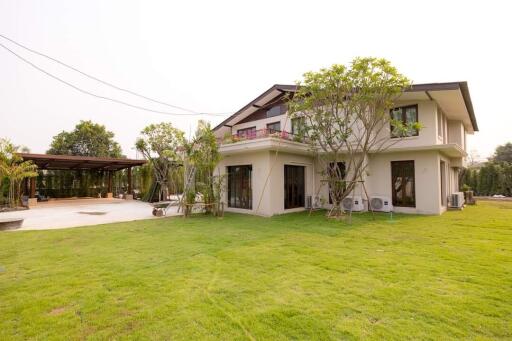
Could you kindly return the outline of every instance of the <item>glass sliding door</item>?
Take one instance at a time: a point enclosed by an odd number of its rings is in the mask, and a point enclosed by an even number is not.
[[[305,207],[305,166],[300,166],[284,165],[284,208],[287,209]]]
[[[391,161],[392,179],[392,195],[393,205],[399,207],[416,207],[415,196],[415,176],[414,161]]]
[[[251,184],[252,176],[252,165],[243,165],[239,166],[227,166],[228,176],[228,207],[247,209],[252,209],[252,188]]]

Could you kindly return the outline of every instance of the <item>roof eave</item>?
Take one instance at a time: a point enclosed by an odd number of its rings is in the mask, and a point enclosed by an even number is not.
[[[433,91],[452,90],[460,90],[467,110],[469,114],[471,123],[474,131],[479,131],[469,91],[467,81],[460,81],[458,82],[435,83],[413,84],[410,88],[405,90],[405,92]],[[226,123],[235,118],[241,113],[246,110],[268,94],[274,90],[278,90],[291,92],[297,90],[298,85],[276,84],[274,85],[245,106],[223,121],[212,130],[216,131],[226,125]]]
[[[279,90],[283,92],[291,92],[297,90],[297,85],[281,84],[274,84],[274,85],[261,94],[253,100],[236,112],[223,121],[212,130],[215,131],[221,128],[226,125],[226,123],[235,118],[241,113],[249,108],[270,93],[275,90]]]

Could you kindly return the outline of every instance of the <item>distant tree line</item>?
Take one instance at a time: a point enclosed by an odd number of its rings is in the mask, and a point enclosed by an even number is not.
[[[489,196],[497,194],[508,196],[512,196],[512,143],[508,143],[504,145],[498,146],[493,156],[486,162],[482,165],[472,165],[464,171],[462,179],[463,189],[470,189],[474,191],[476,195]]]

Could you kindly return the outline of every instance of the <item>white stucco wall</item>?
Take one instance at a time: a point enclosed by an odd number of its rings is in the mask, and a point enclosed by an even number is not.
[[[448,121],[447,128],[448,126],[448,143],[456,143],[460,145],[464,150],[466,150],[465,141],[465,129],[462,121]]]
[[[284,209],[284,169],[285,165],[301,166],[305,167],[305,196],[314,195],[314,181],[315,177],[314,162],[313,158],[306,156],[279,152],[276,157],[276,152],[271,152],[271,159],[270,168],[273,164],[268,188],[271,193],[270,200],[270,205],[272,214],[280,214],[290,212],[303,210],[304,209]]]
[[[385,153],[377,155],[372,155],[369,162],[368,173],[366,181],[367,188],[370,196],[374,195],[379,196],[386,196],[392,199],[391,168],[391,161],[400,161],[413,160],[415,168],[415,184],[416,204],[416,208],[402,207],[395,207],[395,212],[426,214],[440,214],[442,211],[440,200],[440,185],[439,154],[435,151],[425,151],[421,152],[413,152]]]
[[[319,165],[312,157],[281,152],[277,155],[272,151],[258,152],[234,155],[224,158],[218,166],[221,174],[225,174],[227,166],[246,165],[252,165],[252,192],[253,206],[252,210],[232,208],[226,207],[226,211],[254,214],[268,216],[301,210],[297,209],[284,210],[284,165],[300,165],[305,167],[305,195],[314,196],[318,194],[327,205],[328,195],[327,185],[322,185]],[[365,185],[369,195],[386,196],[391,199],[392,195],[391,172],[391,161],[398,161],[413,160],[415,164],[415,182],[416,208],[402,207],[395,207],[395,212],[425,214],[440,214],[446,210],[446,206],[441,204],[441,185],[440,161],[444,160],[446,167],[446,196],[458,191],[457,170],[452,167],[451,160],[435,151],[424,151],[420,152],[407,152],[385,153],[370,156]],[[354,195],[366,196],[358,187],[354,192]],[[223,201],[227,202],[227,193],[225,193]]]
[[[441,115],[444,134],[443,138],[438,138],[438,105],[433,101],[411,101],[397,103],[397,107],[418,104],[418,119],[422,127],[418,136],[404,138],[395,143],[386,153],[372,154],[369,159],[368,173],[365,184],[369,195],[388,196],[391,200],[391,161],[415,160],[415,176],[416,208],[395,207],[396,212],[427,214],[439,214],[446,210],[446,205],[442,206],[441,195],[441,183],[440,160],[446,161],[446,195],[458,191],[458,171],[455,167],[460,167],[464,164],[462,158],[447,158],[437,150],[405,151],[409,148],[431,146],[446,143],[456,143],[465,148],[465,132],[463,124],[459,121],[448,121],[445,115]],[[224,175],[227,166],[244,165],[252,165],[252,182],[253,208],[249,210],[225,207],[227,211],[231,211],[269,216],[293,211],[284,209],[284,164],[305,166],[305,195],[318,195],[328,203],[328,192],[327,185],[321,185],[320,166],[313,157],[305,155],[303,151],[294,155],[294,148],[280,153],[276,156],[275,151],[268,149],[256,151],[245,141],[226,148],[226,154],[217,169]],[[291,123],[286,114],[235,125],[230,129],[234,135],[238,130],[255,126],[257,130],[265,129],[267,124],[279,121],[282,130],[291,131]],[[391,140],[389,128],[382,130],[382,137]],[[356,188],[354,195],[364,195],[360,188]],[[230,130],[223,127],[223,133]],[[227,202],[227,192],[223,201]],[[241,149],[236,151],[238,145]],[[256,141],[252,144],[257,145]]]
[[[271,195],[271,191],[263,191],[265,180],[268,174],[270,159],[270,151],[249,152],[251,153],[237,154],[224,157],[217,167],[216,174],[226,175],[228,166],[247,165],[252,165],[252,177],[251,181],[252,195],[252,209],[229,208],[227,205],[227,184],[228,178],[225,179],[225,185],[224,202],[226,203],[225,210],[233,212],[246,213],[269,216],[271,213],[270,199]],[[259,210],[257,210],[258,202],[260,197],[262,198]]]
[[[411,147],[430,146],[438,143],[436,120],[437,112],[437,105],[432,101],[409,101],[405,102],[398,102],[395,107],[399,107],[418,104],[418,122],[422,125],[422,129],[420,129],[418,136],[412,136],[399,139],[391,138],[390,126],[384,127],[378,136],[379,140],[383,141],[386,140],[388,141],[386,145],[390,149],[397,149]]]
[[[284,209],[284,166],[287,165],[305,166],[305,196],[314,194],[314,172],[313,159],[307,156],[290,154],[281,152],[277,154],[273,151],[262,151],[260,152],[250,152],[242,154],[238,154],[224,157],[219,164],[215,173],[226,174],[227,166],[246,165],[252,165],[252,196],[253,206],[251,210],[235,208],[225,207],[226,211],[245,213],[267,216],[289,212],[304,210],[302,209]],[[227,191],[224,195],[224,202],[227,203]],[[225,187],[227,188],[227,177]]]

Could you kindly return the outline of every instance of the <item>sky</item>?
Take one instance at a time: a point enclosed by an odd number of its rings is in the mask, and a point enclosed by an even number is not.
[[[274,84],[292,83],[300,79],[302,74],[335,64],[347,64],[357,56],[385,57],[415,83],[468,81],[470,91],[480,131],[468,138],[469,148],[483,158],[492,154],[496,146],[512,140],[512,110],[507,101],[512,71],[507,63],[511,60],[512,4],[508,1],[334,1],[95,1],[54,1],[0,0],[0,33],[24,45],[58,59],[98,78],[149,97],[198,112],[233,113]],[[180,115],[165,115],[128,107],[86,95],[34,69],[0,47],[0,135],[37,153],[45,153],[53,136],[64,130],[72,130],[80,120],[90,120],[103,124],[112,131],[127,157],[135,157],[134,141],[147,124],[169,121],[188,134],[194,131],[198,118],[208,119],[214,126],[227,116],[182,116],[186,112],[138,98],[110,88],[25,51],[0,37],[0,42],[31,62],[74,85],[94,93],[159,111],[173,112]]]

